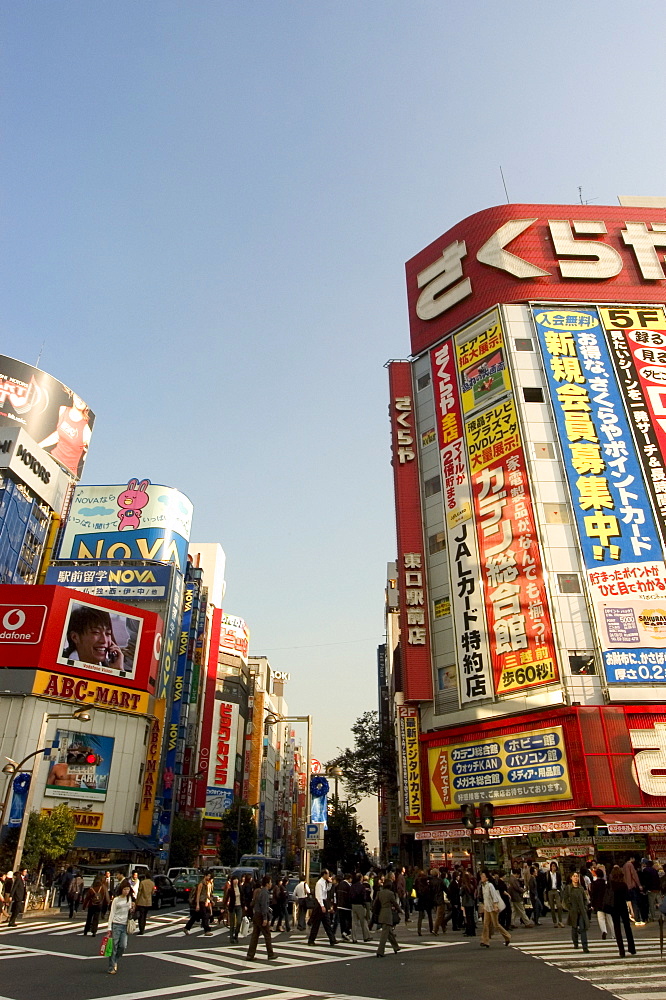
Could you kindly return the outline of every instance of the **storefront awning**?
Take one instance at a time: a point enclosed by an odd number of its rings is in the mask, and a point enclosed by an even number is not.
[[[127,853],[156,853],[156,849],[146,841],[136,836],[128,834],[111,834],[86,832],[77,832],[73,845],[74,849],[82,849],[96,851],[117,851]]]
[[[666,833],[666,810],[656,811],[643,813],[637,812],[605,814],[599,814],[599,819],[609,828],[609,832],[618,833],[639,833],[643,834],[658,833]]]

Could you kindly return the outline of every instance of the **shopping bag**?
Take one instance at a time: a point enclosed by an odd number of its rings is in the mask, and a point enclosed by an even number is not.
[[[250,928],[250,924],[249,920],[247,916],[243,916],[241,922],[238,937],[243,938],[247,936]]]
[[[127,921],[127,928],[126,926],[127,934],[130,935],[135,934],[137,930],[137,921],[133,918],[130,917]]]
[[[107,934],[102,938],[99,949],[99,953],[100,957],[105,957],[107,953],[106,950],[107,944],[110,940],[112,947],[112,942],[110,937],[111,936]]]

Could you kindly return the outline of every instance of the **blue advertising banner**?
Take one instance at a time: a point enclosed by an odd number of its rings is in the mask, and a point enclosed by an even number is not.
[[[534,307],[533,311],[554,409],[586,567],[590,569],[605,563],[612,565],[645,562],[663,558],[659,537],[612,363],[596,309],[563,309]]]
[[[546,372],[587,575],[587,584],[594,613],[608,683],[649,683],[666,681],[666,640],[659,610],[651,603],[665,593],[666,572],[660,536],[604,332],[596,308],[536,307],[532,309]]]
[[[182,710],[184,680],[188,656],[194,589],[192,583],[187,583],[184,590],[183,611],[181,622],[176,670],[172,700],[171,713],[167,733],[166,753],[164,768],[164,786],[167,792],[172,785],[175,771],[179,724]]]
[[[68,567],[49,566],[44,583],[75,588],[84,592],[121,601],[130,598],[140,600],[156,600],[163,599],[167,596],[172,570],[171,565],[146,564],[139,566],[129,566],[118,564],[110,566]]]

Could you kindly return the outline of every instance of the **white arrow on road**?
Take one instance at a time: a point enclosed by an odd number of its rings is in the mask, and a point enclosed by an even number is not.
[[[540,276],[548,276],[550,272],[542,269],[515,255],[504,249],[506,245],[510,243],[534,223],[538,220],[534,219],[518,219],[509,221],[499,228],[482,246],[477,253],[477,260],[481,262],[505,271],[518,278],[532,278]]]

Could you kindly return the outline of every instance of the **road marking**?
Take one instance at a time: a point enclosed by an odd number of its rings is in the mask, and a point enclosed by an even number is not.
[[[615,939],[600,942],[591,940],[589,953],[574,949],[572,944],[567,948],[563,943],[545,942],[539,945],[531,944],[515,945],[516,950],[541,961],[624,1000],[666,1000],[666,992],[653,990],[645,992],[651,985],[651,980],[659,980],[663,982],[665,969],[656,940],[638,940],[636,957],[627,956],[623,958],[619,956]]]

